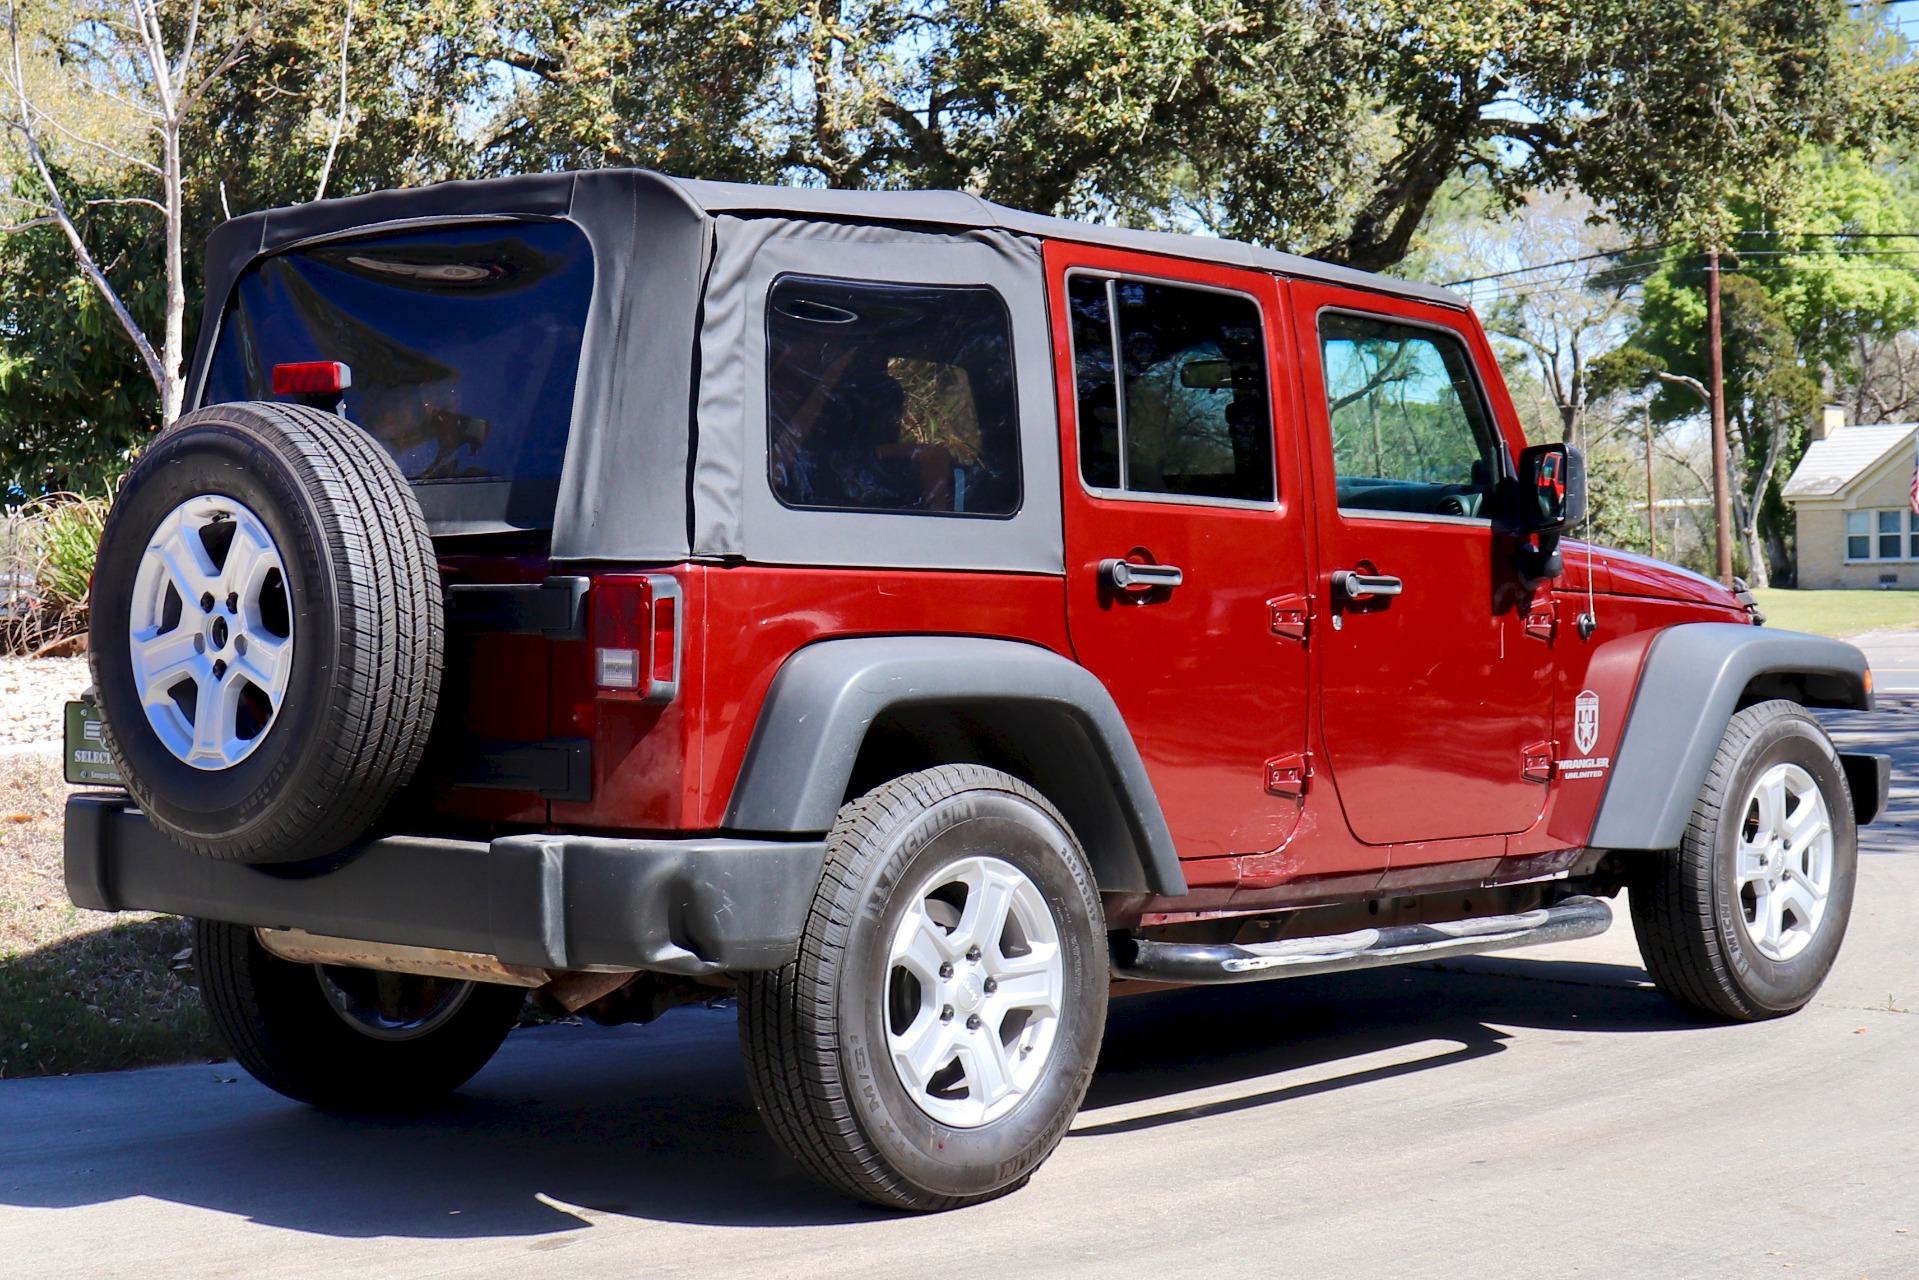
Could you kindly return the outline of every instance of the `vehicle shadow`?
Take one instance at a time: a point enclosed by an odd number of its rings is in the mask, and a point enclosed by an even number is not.
[[[207,1208],[294,1230],[344,1237],[456,1238],[542,1235],[586,1228],[604,1214],[722,1226],[834,1225],[887,1216],[816,1189],[762,1133],[739,1067],[731,1009],[677,1010],[652,1026],[610,1030],[552,1027],[517,1033],[493,1064],[447,1107],[406,1119],[331,1117],[268,1094],[229,1064],[0,1085],[0,1205],[67,1207],[144,1196]],[[1690,1025],[1631,969],[1512,960],[1497,972],[1403,969],[1131,997],[1114,1002],[1103,1056],[1072,1142],[1103,1141],[1197,1117],[1255,1108],[1499,1054],[1514,1027],[1617,1033],[1685,1030]]]

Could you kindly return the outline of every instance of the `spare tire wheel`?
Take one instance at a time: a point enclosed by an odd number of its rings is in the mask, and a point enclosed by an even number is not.
[[[153,824],[182,845],[208,857],[258,863],[299,862],[334,854],[364,834],[419,765],[437,701],[442,661],[442,598],[433,550],[417,500],[387,452],[349,421],[314,409],[280,404],[221,404],[188,414],[152,442],[127,476],[102,534],[92,593],[91,668],[110,750],[135,801]]]

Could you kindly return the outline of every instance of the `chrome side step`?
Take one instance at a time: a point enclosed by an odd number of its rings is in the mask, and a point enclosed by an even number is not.
[[[1550,907],[1517,914],[1481,917],[1436,924],[1402,925],[1335,935],[1250,944],[1206,944],[1167,942],[1120,935],[1112,939],[1114,978],[1185,984],[1243,983],[1399,964],[1591,937],[1606,931],[1613,919],[1609,905],[1598,898],[1570,897]]]

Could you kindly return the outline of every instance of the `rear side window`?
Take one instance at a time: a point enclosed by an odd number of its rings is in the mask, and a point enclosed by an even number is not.
[[[1147,494],[1270,502],[1275,498],[1273,443],[1264,340],[1258,304],[1243,295],[1144,281],[1074,276],[1068,283],[1073,328],[1082,478],[1089,487]]]
[[[1021,504],[1018,424],[1010,317],[998,293],[989,287],[879,283],[787,275],[772,283],[767,310],[768,469],[771,488],[784,505],[801,508],[949,515],[1012,516]]]
[[[453,227],[336,242],[285,252],[256,263],[240,277],[209,370],[203,402],[271,400],[272,367],[281,363],[328,360],[349,364],[352,384],[345,396],[347,416],[386,445],[409,480],[419,483],[557,479],[570,424],[581,342],[592,291],[593,265],[586,237],[571,223],[530,222]]]
[[[1487,415],[1467,350],[1456,336],[1436,330],[1337,312],[1326,312],[1319,320],[1339,506],[1344,509],[1392,511],[1431,515],[1490,517],[1491,495],[1502,469],[1503,449]]]

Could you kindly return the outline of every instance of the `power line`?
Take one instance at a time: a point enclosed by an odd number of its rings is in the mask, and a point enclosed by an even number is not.
[[[1653,244],[1630,246],[1528,265],[1501,271],[1443,282],[1439,287],[1452,288],[1504,279],[1537,271],[1670,248],[1677,242],[1661,242]],[[1742,237],[1888,240],[1895,239],[1919,239],[1919,231],[1879,232],[1795,232],[1777,230],[1755,229],[1734,232]],[[1734,256],[1741,257],[1771,254],[1792,256],[1825,253],[1860,255],[1871,253],[1904,253],[1913,251],[1893,250],[1734,250]],[[1676,257],[1704,256],[1705,250],[1696,250]],[[1632,269],[1642,264],[1622,262],[1619,269]]]

